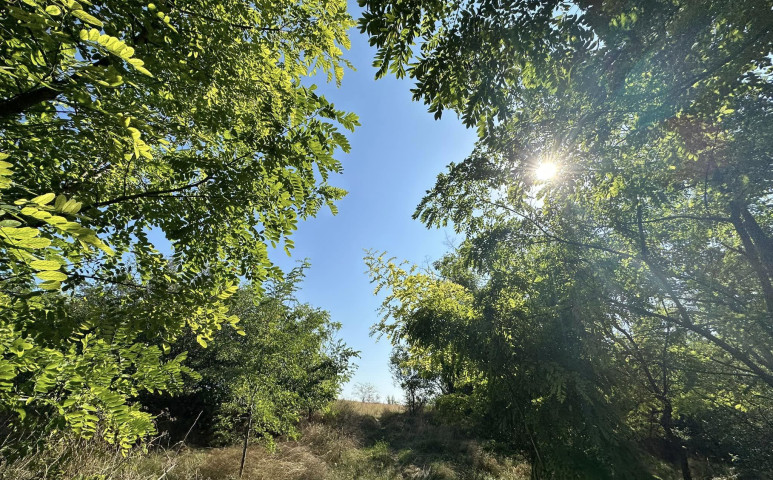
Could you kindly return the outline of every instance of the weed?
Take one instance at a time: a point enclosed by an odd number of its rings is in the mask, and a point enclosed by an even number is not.
[[[338,401],[322,414],[298,426],[302,434],[298,439],[279,438],[274,453],[258,445],[249,448],[243,480],[523,480],[530,477],[530,469],[526,462],[494,452],[475,439],[457,432],[453,428],[433,420],[431,413],[409,414],[399,405]],[[74,441],[63,438],[51,438],[44,442],[45,447],[13,462],[0,460],[0,480],[64,479],[87,480],[237,480],[242,448],[236,445],[223,448],[184,448],[181,444],[171,448],[162,448],[159,441],[147,451],[137,449],[124,456],[109,445],[97,442]]]

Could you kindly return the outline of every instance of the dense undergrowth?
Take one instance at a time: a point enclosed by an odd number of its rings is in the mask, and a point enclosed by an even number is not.
[[[324,413],[303,424],[298,439],[280,439],[273,452],[261,445],[250,445],[243,478],[247,480],[387,480],[410,479],[511,480],[530,478],[530,470],[527,463],[518,458],[496,453],[492,447],[450,426],[434,421],[430,413],[408,414],[399,406],[338,401]],[[147,453],[137,450],[125,457],[95,442],[73,444],[49,443],[47,450],[36,452],[11,467],[0,467],[0,478],[24,480],[52,478],[136,480],[164,479],[171,480],[222,480],[238,478],[242,447],[237,445],[221,448],[192,448],[180,444],[162,447],[162,438]]]

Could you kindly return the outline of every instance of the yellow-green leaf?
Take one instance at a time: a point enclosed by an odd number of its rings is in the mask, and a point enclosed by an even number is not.
[[[52,260],[38,260],[30,262],[30,266],[37,270],[49,271],[50,270],[58,270],[62,266],[59,262]]]
[[[56,195],[53,193],[46,193],[48,194],[41,195],[32,199],[31,202],[35,203],[39,205],[45,205],[49,203],[55,199]]]
[[[62,213],[68,213],[72,214],[77,213],[80,209],[82,205],[81,203],[76,201],[70,198],[61,208]]]
[[[25,248],[33,249],[37,249],[46,248],[50,246],[51,242],[49,239],[43,238],[30,238],[20,242],[19,246]]]
[[[148,76],[153,77],[153,76],[150,71],[144,68],[144,62],[140,59],[134,58],[131,58],[127,59],[127,63],[128,63],[141,73],[142,73]]]
[[[56,197],[54,206],[56,210],[60,210],[64,206],[67,201],[66,197],[65,196],[60,194]]]
[[[59,271],[51,270],[39,272],[35,275],[42,280],[62,281],[67,279],[67,275]]]
[[[85,11],[80,9],[75,9],[71,11],[73,15],[84,22],[95,26],[102,27],[103,23],[95,17],[91,15]]]
[[[39,285],[40,288],[46,290],[56,290],[60,288],[61,286],[61,282],[53,280],[49,280],[41,283]]]

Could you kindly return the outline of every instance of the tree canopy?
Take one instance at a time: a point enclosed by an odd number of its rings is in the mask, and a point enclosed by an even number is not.
[[[665,457],[681,465],[684,478],[691,476],[684,449],[706,450],[706,438],[723,438],[724,452],[742,448],[752,470],[771,461],[748,444],[744,447],[714,427],[741,415],[755,436],[771,430],[763,415],[773,382],[773,288],[773,213],[771,209],[771,138],[773,14],[767,2],[700,1],[696,2],[386,2],[365,0],[360,26],[379,50],[375,61],[381,76],[389,72],[414,79],[414,99],[423,100],[437,117],[449,109],[479,131],[479,142],[466,161],[450,165],[418,207],[415,216],[429,226],[451,225],[468,238],[457,257],[484,282],[471,292],[464,281],[441,287],[459,294],[443,297],[443,307],[434,304],[432,289],[420,291],[391,312],[399,325],[439,321],[458,302],[474,306],[476,320],[452,341],[436,330],[406,331],[415,345],[426,337],[472,356],[494,341],[507,360],[474,360],[485,376],[490,407],[507,416],[506,395],[521,395],[519,418],[529,418],[553,433],[543,440],[535,428],[522,437],[542,471],[584,471],[573,459],[596,459],[594,478],[620,476],[626,461],[608,457],[611,431],[617,443],[643,432],[641,415],[648,407],[669,452]],[[398,293],[417,277],[389,278],[385,265],[375,265],[376,277]],[[634,384],[653,402],[645,407],[624,392]],[[555,442],[569,442],[570,452],[555,451]],[[570,412],[583,411],[581,423]]]
[[[190,330],[204,347],[223,324],[238,322],[224,303],[245,279],[258,291],[265,280],[282,274],[268,259],[269,246],[293,247],[291,236],[299,221],[335,204],[346,192],[327,181],[342,169],[334,154],[350,148],[340,129],[354,129],[357,116],[338,110],[305,79],[322,75],[339,84],[347,63],[343,56],[351,20],[342,1],[265,2],[160,0],[156,2],[9,0],[0,13],[0,150],[2,157],[2,238],[0,242],[0,401],[4,410],[48,412],[75,431],[94,432],[102,422],[129,429],[115,438],[125,446],[153,431],[147,413],[124,411],[138,392],[170,389],[179,380],[181,357],[171,360],[162,355],[179,335]],[[79,298],[84,307],[72,312],[59,289]],[[109,366],[107,371],[82,372],[96,363]]]
[[[211,348],[194,350],[195,339],[191,333],[178,349],[186,347],[192,350],[188,365],[202,377],[188,383],[185,393],[200,398],[193,404],[200,405],[213,426],[208,433],[221,442],[243,437],[245,433],[259,438],[270,445],[276,435],[297,435],[296,425],[299,419],[322,409],[338,395],[344,382],[348,380],[354,366],[351,361],[359,354],[336,337],[341,324],[332,321],[328,312],[298,302],[294,295],[304,275],[305,265],[289,273],[286,280],[269,282],[265,295],[258,296],[250,289],[242,289],[229,300],[229,313],[238,315],[240,331],[225,329],[218,333]]]

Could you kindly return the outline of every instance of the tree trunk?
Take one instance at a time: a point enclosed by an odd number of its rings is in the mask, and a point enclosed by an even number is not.
[[[764,233],[756,222],[751,214],[746,215],[746,220],[742,219],[742,213],[745,208],[736,201],[731,202],[731,222],[743,244],[747,259],[758,278],[765,298],[768,313],[773,313],[773,287],[765,263],[766,257],[769,256],[766,252],[766,240]],[[757,243],[754,242],[750,233],[749,225],[753,231],[756,231]]]
[[[239,475],[240,479],[243,475],[243,473],[246,459],[246,455],[248,446],[248,442],[251,429],[252,419],[252,407],[250,407],[248,415],[248,422],[244,438],[243,449],[240,468]]]
[[[688,461],[687,450],[685,446],[681,446],[679,454],[680,456],[680,462],[683,476],[683,480],[692,480]]]
[[[760,254],[760,256],[767,270],[769,277],[773,278],[773,241],[762,229],[756,219],[749,210],[747,206],[743,206],[740,213],[744,220],[744,224],[747,228],[747,231],[754,241]]]
[[[664,410],[661,419],[661,424],[664,429],[668,443],[672,460],[678,459],[682,473],[683,480],[692,480],[686,448],[674,433],[672,427],[673,420],[672,415],[672,406],[669,400],[664,399]]]

